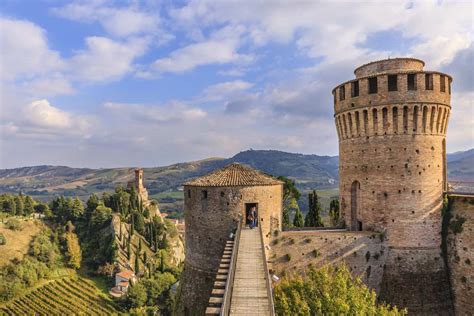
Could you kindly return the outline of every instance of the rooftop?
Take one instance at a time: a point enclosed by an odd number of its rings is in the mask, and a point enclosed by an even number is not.
[[[133,271],[129,270],[123,270],[116,274],[117,275],[120,277],[124,278],[125,279],[130,279],[134,277],[135,275]]]
[[[283,182],[269,175],[263,173],[248,166],[237,163],[233,163],[201,177],[188,181],[183,185],[190,186],[204,186],[202,187],[211,186],[219,187],[234,186],[251,186],[274,185],[284,184]]]

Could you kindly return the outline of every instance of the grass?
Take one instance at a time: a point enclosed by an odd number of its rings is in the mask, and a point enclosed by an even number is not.
[[[11,260],[16,259],[20,260],[24,257],[28,250],[30,242],[34,236],[40,232],[40,224],[36,222],[36,220],[31,219],[24,221],[20,220],[21,222],[22,230],[16,231],[8,229],[5,223],[0,223],[0,232],[5,236],[6,240],[6,244],[0,246],[0,267],[7,265]]]

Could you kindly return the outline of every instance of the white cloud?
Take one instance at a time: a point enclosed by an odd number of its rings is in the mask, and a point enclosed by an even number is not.
[[[100,1],[88,1],[84,2],[75,2],[53,9],[54,13],[61,17],[80,22],[97,22],[101,24],[107,32],[114,36],[121,37],[127,37],[133,35],[148,34],[157,32],[160,21],[158,11],[151,8],[147,10],[141,10],[138,6],[120,7],[114,7]]]
[[[13,80],[34,78],[39,75],[46,75],[52,72],[60,70],[64,68],[64,64],[60,57],[59,53],[50,49],[47,40],[45,31],[33,23],[23,20],[16,20],[4,17],[0,17],[0,65],[1,69],[0,74],[2,80]]]
[[[115,115],[123,119],[139,121],[146,123],[175,124],[181,122],[187,122],[198,121],[206,117],[207,113],[203,110],[199,108],[193,108],[181,102],[171,102],[162,106],[156,105],[132,104],[122,103],[106,102],[103,107],[107,112]]]
[[[247,62],[252,59],[250,56],[237,53],[237,42],[234,40],[209,40],[203,42],[192,44],[176,50],[171,53],[169,57],[161,58],[155,61],[153,65],[156,70],[160,72],[169,72],[180,73],[192,70],[197,67],[200,66],[212,64],[224,64],[234,62]]]
[[[253,84],[249,82],[241,80],[236,80],[232,81],[224,82],[209,86],[203,92],[204,100],[210,101],[214,101],[221,100],[225,98],[229,98],[238,95],[247,90],[253,86]]]
[[[34,101],[27,105],[23,110],[23,117],[25,121],[33,126],[35,126],[52,129],[57,131],[62,130],[63,132],[66,130],[79,132],[87,129],[91,125],[85,117],[78,115],[74,115],[51,105],[47,99]]]
[[[79,52],[69,61],[69,68],[75,79],[86,81],[98,81],[115,79],[119,78],[133,70],[132,64],[135,58],[141,55],[145,52],[148,43],[147,39],[143,38],[132,39],[128,41],[124,42],[115,41],[104,37],[86,37],[86,43],[87,49]]]

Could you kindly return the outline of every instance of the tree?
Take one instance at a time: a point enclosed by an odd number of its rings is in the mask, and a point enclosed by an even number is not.
[[[138,247],[138,252],[141,252],[142,248],[142,242],[141,238],[139,238]]]
[[[131,306],[135,308],[142,307],[146,304],[147,300],[148,300],[147,293],[145,286],[140,282],[131,286],[128,293],[128,300]]]
[[[52,215],[51,214],[51,212],[47,204],[41,203],[36,203],[38,204],[34,205],[34,211],[38,213],[43,214],[46,216]]]
[[[131,219],[130,230],[130,235],[133,236],[135,227],[134,221],[134,217],[132,213]]]
[[[66,226],[66,231],[65,235],[66,245],[67,250],[66,251],[67,264],[72,268],[76,270],[80,268],[82,259],[82,254],[78,238],[74,232],[74,228],[73,224],[69,221]]]
[[[145,223],[143,215],[139,212],[134,211],[132,215],[133,220],[134,228],[138,233],[143,235],[145,230]]]
[[[139,262],[140,254],[138,250],[135,254],[135,258],[134,269],[136,275],[138,275],[140,271]]]
[[[278,179],[284,182],[283,189],[283,209],[282,224],[283,228],[287,228],[291,227],[290,218],[290,211],[296,200],[296,204],[299,199],[301,194],[295,185],[295,181],[285,177],[279,175]]]
[[[29,196],[26,196],[25,199],[24,207],[24,211],[25,215],[31,215],[34,211],[34,203],[33,199]]]
[[[86,221],[87,222],[88,222],[92,214],[99,205],[100,204],[100,200],[98,196],[96,194],[92,194],[89,198],[86,203],[86,207],[84,213],[84,217]]]
[[[360,278],[353,278],[345,265],[335,267],[327,265],[318,270],[313,267],[306,271],[304,277],[298,276],[287,277],[281,280],[274,288],[274,293],[275,311],[277,315],[394,315],[406,315],[408,311],[398,309],[385,304],[377,304],[375,291],[371,290],[364,284]]]
[[[129,236],[127,244],[127,256],[130,261],[131,255],[131,240]]]
[[[69,218],[74,221],[78,219],[79,217],[83,215],[84,211],[84,206],[82,202],[79,198],[78,199],[77,197],[73,200]]]
[[[24,215],[24,206],[23,197],[21,193],[19,195],[15,197],[15,206],[16,211],[15,215],[20,215],[20,216]]]
[[[296,203],[295,211],[296,209],[295,216],[293,221],[293,225],[296,227],[304,227],[304,222],[302,213],[298,205]]]
[[[7,196],[3,202],[3,207],[4,211],[10,213],[11,215],[15,215],[16,213],[16,204],[15,199],[10,196]]]
[[[148,252],[144,251],[143,256],[143,261],[144,265],[147,265],[148,262],[147,253]]]
[[[313,192],[308,194],[309,208],[309,210],[305,218],[305,221],[304,226],[309,227],[322,227],[324,226],[322,222],[321,215],[321,207],[318,196],[316,190],[313,190]]]
[[[336,198],[336,200],[331,200],[330,204],[330,208],[329,213],[331,224],[333,226],[339,226],[340,222],[340,217],[339,202]]]

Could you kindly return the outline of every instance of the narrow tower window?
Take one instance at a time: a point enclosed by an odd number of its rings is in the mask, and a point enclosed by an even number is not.
[[[397,75],[388,75],[388,91],[397,91]]]
[[[367,136],[368,132],[368,111],[366,110],[363,111],[364,127],[364,132]]]
[[[428,90],[433,90],[433,74],[425,74],[425,89]]]
[[[392,111],[393,129],[394,133],[397,134],[398,132],[398,109],[397,107],[393,107]]]
[[[352,97],[356,97],[359,96],[359,81],[355,81],[351,83],[351,95]]]
[[[383,129],[385,132],[388,128],[388,112],[387,108],[383,108],[382,111],[382,116],[383,122],[382,120],[383,125]]]
[[[416,81],[416,74],[408,74],[407,77],[407,84],[408,90],[417,90]]]
[[[403,127],[404,133],[407,133],[408,129],[408,106],[404,106],[403,111]]]
[[[369,94],[373,94],[377,93],[378,89],[377,82],[377,77],[371,77],[373,78],[368,78],[369,89],[368,92]]]
[[[202,193],[202,199],[207,199],[208,195],[208,191],[207,190],[203,190]]]
[[[417,131],[418,123],[418,106],[416,106],[414,107],[413,120],[413,131],[415,132]]]
[[[424,106],[426,107],[423,107],[422,114],[422,132],[424,133],[426,132],[427,122],[427,115],[428,107]]]
[[[433,133],[433,131],[435,120],[436,108],[434,105],[431,110],[430,123],[430,132]]]
[[[446,87],[445,83],[446,77],[444,75],[440,75],[440,92],[444,92],[446,91]]]
[[[360,122],[359,113],[357,110],[355,113],[356,129],[356,136],[359,135],[360,135]]]
[[[373,109],[373,131],[375,135],[377,135],[378,125],[378,120],[377,109]]]
[[[339,99],[340,101],[345,100],[345,87],[343,84],[339,89]]]
[[[353,129],[352,116],[350,112],[348,115],[349,127],[350,137],[353,137]]]

